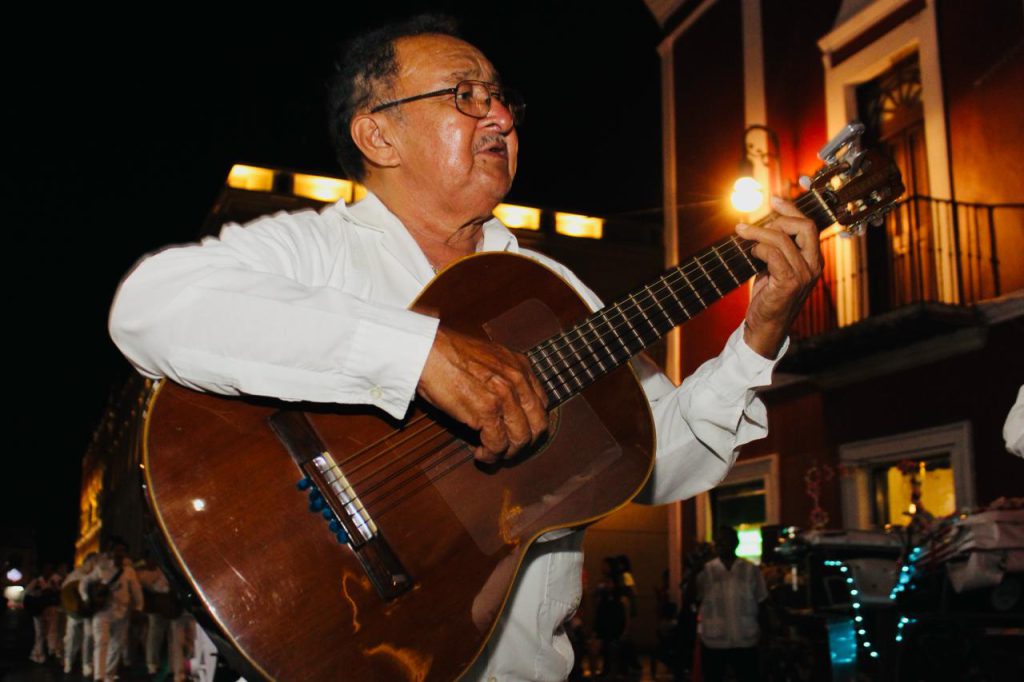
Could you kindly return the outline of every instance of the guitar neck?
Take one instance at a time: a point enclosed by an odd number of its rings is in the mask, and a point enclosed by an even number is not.
[[[731,235],[663,274],[659,278],[595,312],[570,329],[546,340],[526,353],[547,394],[551,407],[561,404],[660,339],[672,329],[690,319],[758,273],[765,265],[750,253],[756,243]],[[825,204],[811,191],[794,201],[798,208],[814,221],[820,231],[834,222]],[[758,221],[756,225],[765,225],[777,216],[773,213]]]

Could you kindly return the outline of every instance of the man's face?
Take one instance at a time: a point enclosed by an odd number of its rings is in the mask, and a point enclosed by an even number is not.
[[[391,114],[396,122],[394,143],[400,154],[404,179],[414,191],[454,213],[470,212],[474,215],[488,215],[509,190],[516,171],[518,140],[510,112],[496,100],[492,100],[490,113],[480,120],[457,111],[452,95],[405,103]],[[475,80],[496,83],[499,75],[480,51],[463,41],[445,35],[424,35],[400,39],[395,43],[399,72],[388,99],[398,99],[452,87],[462,80]]]

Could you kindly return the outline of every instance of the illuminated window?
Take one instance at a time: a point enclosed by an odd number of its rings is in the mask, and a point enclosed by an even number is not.
[[[740,544],[737,550],[737,555],[755,563],[760,563],[762,550],[760,528],[767,522],[766,509],[766,491],[763,479],[759,479],[740,483],[720,486],[710,492],[713,527],[728,526],[737,529]]]
[[[555,217],[555,226],[556,232],[568,236],[593,238],[600,239],[603,234],[603,226],[604,220],[600,218],[575,214],[556,212]]]
[[[541,213],[540,209],[509,204],[499,204],[494,210],[494,215],[500,219],[507,227],[521,229],[540,230],[540,217]]]
[[[923,510],[936,517],[945,516],[957,510],[976,506],[974,457],[971,445],[970,422],[961,422],[839,445],[839,454],[844,473],[839,479],[843,509],[843,524],[849,528],[877,528],[889,524],[904,526],[910,521],[910,506],[917,498]]]
[[[956,510],[953,472],[948,455],[922,459],[909,459],[872,469],[872,480],[874,492],[876,525],[881,526],[888,524],[906,526],[916,512],[928,513],[937,518],[952,514]]]
[[[227,183],[231,188],[255,191],[269,191],[273,190],[274,170],[239,164],[235,164],[229,173]]]
[[[293,190],[294,194],[326,202],[335,202],[342,199],[348,202],[352,202],[353,184],[349,181],[331,177],[302,174],[296,173],[293,177]]]

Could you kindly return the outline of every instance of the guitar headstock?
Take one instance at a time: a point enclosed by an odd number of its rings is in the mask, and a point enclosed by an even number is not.
[[[860,234],[868,223],[878,226],[904,191],[901,175],[894,162],[877,151],[861,149],[860,137],[865,127],[857,121],[849,124],[822,148],[818,155],[826,164],[807,184],[806,188],[824,204],[835,221],[844,226],[847,233]]]

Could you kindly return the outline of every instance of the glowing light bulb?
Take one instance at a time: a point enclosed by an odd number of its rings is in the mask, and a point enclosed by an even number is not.
[[[734,184],[733,191],[730,198],[733,205],[738,211],[749,213],[755,211],[763,204],[764,198],[764,193],[760,184],[753,177],[740,177]]]

